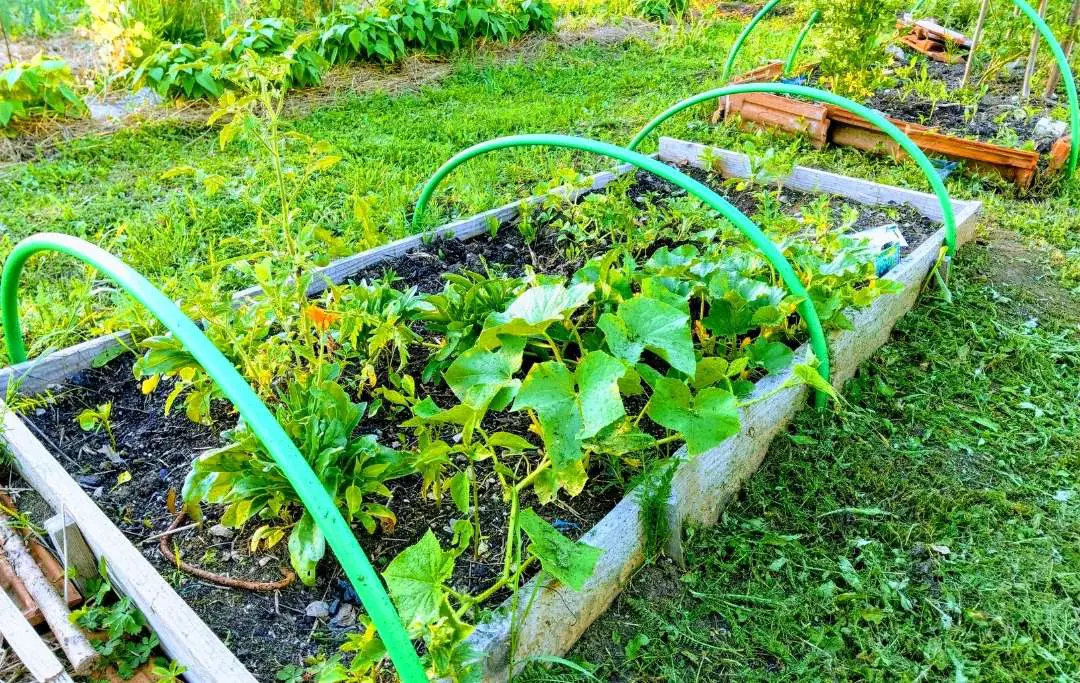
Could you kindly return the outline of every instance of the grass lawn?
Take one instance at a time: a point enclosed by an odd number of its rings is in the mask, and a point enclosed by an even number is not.
[[[1080,317],[1079,303],[1042,274],[1040,256],[1016,246],[1007,233],[993,233],[985,246],[970,246],[959,252],[952,305],[927,300],[902,320],[892,338],[846,387],[844,408],[824,415],[805,410],[786,434],[775,440],[763,467],[724,514],[720,526],[693,532],[685,571],[662,559],[642,569],[610,610],[592,626],[569,657],[595,668],[595,676],[604,681],[824,680],[1076,680],[1080,675]],[[549,671],[533,666],[522,682],[590,680],[565,668]]]

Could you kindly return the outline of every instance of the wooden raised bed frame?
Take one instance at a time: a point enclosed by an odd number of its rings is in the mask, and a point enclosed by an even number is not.
[[[750,93],[722,98],[712,116],[713,124],[726,116],[739,115],[742,129],[769,128],[795,134],[806,134],[815,147],[822,148],[828,143],[853,147],[870,152],[888,154],[898,159],[907,156],[892,139],[872,124],[841,108],[814,102],[807,102],[769,93]],[[887,116],[889,120],[911,138],[925,153],[963,162],[982,171],[995,172],[1024,190],[1030,188],[1039,164],[1040,153],[1015,149],[977,140],[971,140],[941,133],[930,127]],[[783,64],[770,63],[734,79],[733,83],[776,81],[782,76]],[[1051,171],[1060,169],[1068,155],[1068,147],[1059,145],[1057,164],[1051,164]]]
[[[106,558],[114,584],[142,609],[168,655],[188,667],[185,677],[193,683],[253,681],[253,677],[95,504],[16,414],[0,402],[3,418],[3,437],[13,455],[16,470],[58,511],[62,506],[77,522],[93,553]],[[580,540],[605,551],[583,591],[576,592],[531,582],[521,589],[521,596],[536,594],[527,613],[522,599],[517,618],[517,652],[510,658],[511,620],[508,616],[478,626],[469,640],[483,660],[485,681],[506,681],[512,665],[537,654],[563,655],[597,617],[603,613],[644,559],[645,534],[635,493],[631,492]],[[771,441],[805,403],[810,390],[799,385],[742,410],[740,433],[712,451],[692,459],[681,449],[666,513],[671,534],[665,550],[681,562],[683,529],[686,524],[712,524],[741,485],[758,468]],[[945,236],[942,228],[916,248],[887,277],[905,284],[904,292],[878,299],[870,308],[852,313],[853,330],[830,335],[833,383],[838,387],[854,374],[856,367],[886,342],[895,322],[914,305],[922,285],[938,257]],[[906,202],[931,219],[941,221],[941,207],[935,196],[798,166],[784,184],[795,191],[827,193],[866,204]],[[0,385],[19,377],[22,391],[39,391],[86,369],[97,355],[126,342],[124,334],[91,340],[33,362],[0,371]],[[339,283],[365,268],[418,247],[424,237],[418,234],[336,262],[318,272]],[[464,240],[487,231],[492,218],[504,224],[516,218],[522,205],[539,203],[543,197],[533,197],[442,226],[437,232]],[[706,169],[705,146],[661,137],[659,159]],[[960,245],[972,238],[981,202],[953,201]],[[746,177],[750,162],[744,155],[714,148],[709,152],[725,177]],[[591,177],[591,189],[600,189],[632,167],[626,166]],[[788,380],[790,371],[759,381],[754,395],[762,395]],[[805,345],[797,349],[794,364],[804,361],[808,351]],[[258,295],[257,289],[237,293],[237,300]]]

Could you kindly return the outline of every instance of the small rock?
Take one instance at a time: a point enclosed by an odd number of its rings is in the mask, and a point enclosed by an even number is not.
[[[325,601],[313,601],[306,606],[305,611],[306,616],[314,618],[324,618],[328,617],[330,613],[329,606]]]
[[[896,61],[901,62],[907,62],[907,55],[903,49],[895,45],[890,45],[885,48],[885,53],[890,56]]]
[[[82,475],[76,477],[77,482],[82,486],[88,488],[96,488],[101,486],[103,482],[100,476],[96,475]]]
[[[104,487],[97,487],[93,492],[92,497],[96,499],[101,499],[104,494]]]
[[[357,619],[357,611],[355,607],[346,603],[341,605],[340,609],[328,623],[329,626],[334,629],[346,629],[355,626]]]
[[[208,531],[211,535],[219,538],[228,539],[232,538],[234,534],[233,530],[226,527],[221,524],[216,524],[210,527]]]
[[[1005,65],[1000,73],[1000,79],[1007,82],[1022,81],[1026,67],[1026,59],[1019,59],[1014,61],[1010,62]]]
[[[355,605],[359,605],[359,598],[354,588],[350,582],[340,577],[337,580],[337,585],[338,589],[341,593],[341,598],[344,602]]]
[[[40,416],[41,416],[46,414],[46,410],[42,408],[39,408],[35,409],[35,415]]]
[[[257,562],[260,567],[264,567],[274,558],[267,556],[259,559]]]
[[[1065,121],[1060,121],[1047,117],[1043,117],[1038,120],[1035,125],[1032,134],[1034,140],[1038,143],[1048,144],[1052,143],[1066,134],[1068,130],[1068,125]]]

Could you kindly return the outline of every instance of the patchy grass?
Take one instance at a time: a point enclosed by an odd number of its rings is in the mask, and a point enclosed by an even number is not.
[[[927,300],[901,321],[890,343],[875,355],[845,389],[846,407],[828,415],[804,410],[786,434],[775,441],[763,466],[715,528],[696,530],[689,540],[688,571],[680,571],[663,560],[642,570],[613,608],[589,630],[570,658],[588,664],[602,681],[808,680],[1076,680],[1080,675],[1080,386],[1080,305],[1043,276],[1038,256],[1020,248],[1001,232],[986,246],[967,247],[958,254],[953,306]],[[534,667],[521,682],[586,680],[577,674]]]

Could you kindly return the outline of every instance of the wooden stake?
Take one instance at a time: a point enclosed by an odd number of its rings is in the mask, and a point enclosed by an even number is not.
[[[84,592],[86,581],[98,576],[97,563],[75,521],[67,517],[66,513],[62,513],[49,518],[44,522],[44,527],[54,547],[59,554],[65,571],[73,569],[68,575],[80,590]]]
[[[1074,0],[1068,20],[1069,31],[1063,49],[1067,59],[1071,58],[1077,35],[1077,25],[1080,20],[1080,0]],[[1056,60],[1052,64],[1046,87],[1044,91],[1044,99],[1048,99],[1052,97],[1056,90],[1061,77],[1060,69]]]
[[[0,640],[7,640],[16,655],[37,682],[44,683],[72,683],[72,679],[66,672],[61,663],[25,618],[17,606],[4,590],[0,589]]]
[[[14,571],[31,595],[67,657],[74,673],[80,675],[88,673],[99,664],[101,657],[93,648],[85,634],[69,620],[70,610],[34,561],[19,535],[11,526],[11,518],[0,512],[0,543]]]
[[[990,4],[990,0],[982,0],[980,11],[971,45],[969,49],[969,53],[960,87],[963,88],[967,86],[972,72],[976,51],[981,42],[987,16]],[[1080,4],[1080,0],[1076,1]]]
[[[1036,66],[1041,35],[1036,28],[1032,37],[1029,55],[1024,74],[1021,95],[1021,100],[1026,100],[1030,97],[1031,91],[1031,82]],[[1038,12],[1040,17],[1045,18],[1049,0],[1041,0]]]

